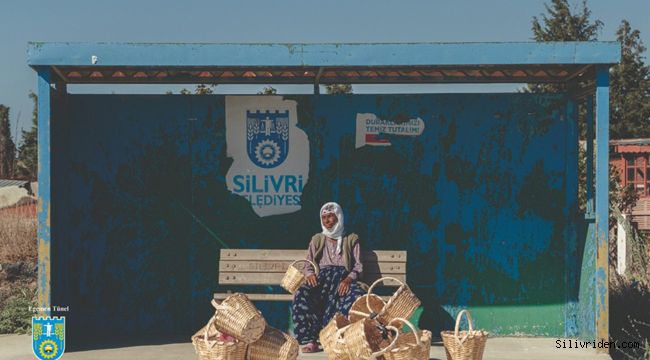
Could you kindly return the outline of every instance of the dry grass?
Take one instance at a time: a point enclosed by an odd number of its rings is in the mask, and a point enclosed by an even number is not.
[[[650,359],[650,310],[650,287],[648,286],[647,279],[640,280],[625,278],[620,276],[614,271],[610,271],[610,335],[613,340],[622,341],[635,341],[641,343],[642,349],[618,349],[612,350],[611,355],[615,360],[623,360]]]
[[[612,339],[620,341],[635,341],[641,344],[641,349],[614,349],[609,354],[616,360],[650,360],[650,241],[646,235],[627,229],[633,235],[628,238],[628,264],[625,276],[618,275],[614,267],[615,261],[610,261],[610,335]]]
[[[37,256],[37,222],[36,218],[28,218],[14,214],[6,214],[0,214],[0,263],[32,262],[36,262]]]
[[[2,267],[0,271],[0,333],[28,333],[31,326],[31,313],[28,306],[35,306],[36,292],[36,278],[37,244],[37,221],[35,216],[28,217],[14,213],[2,212],[0,216],[0,263]]]

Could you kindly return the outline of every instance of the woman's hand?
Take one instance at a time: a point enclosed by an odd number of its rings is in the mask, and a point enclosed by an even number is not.
[[[349,277],[347,277],[343,280],[342,280],[338,288],[338,294],[341,296],[346,295],[349,290],[350,285],[352,281]]]
[[[307,276],[306,281],[310,286],[315,287],[317,286],[317,279],[315,275],[314,274],[310,274],[312,275]]]

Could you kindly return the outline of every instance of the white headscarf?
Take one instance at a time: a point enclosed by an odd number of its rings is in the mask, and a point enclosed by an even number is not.
[[[337,244],[336,253],[340,255],[342,248],[342,239],[344,231],[344,218],[341,206],[334,202],[328,202],[322,206],[320,212],[322,232],[327,237],[337,240]],[[330,213],[334,213],[338,220],[334,227],[330,230],[325,227],[322,220],[322,215]]]

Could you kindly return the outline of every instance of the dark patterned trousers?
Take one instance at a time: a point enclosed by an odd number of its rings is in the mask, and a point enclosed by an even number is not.
[[[340,312],[344,315],[347,316],[353,302],[359,297],[367,293],[355,282],[351,283],[347,294],[340,296],[337,291],[339,284],[348,274],[347,270],[343,267],[335,266],[323,267],[317,277],[317,287],[312,287],[306,283],[301,286],[296,293],[292,305],[292,319],[295,326],[294,333],[300,344],[306,344],[313,341],[318,341],[320,330],[332,319],[336,312]]]

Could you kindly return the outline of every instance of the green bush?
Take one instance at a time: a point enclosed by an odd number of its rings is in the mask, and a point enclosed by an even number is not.
[[[23,334],[30,333],[31,329],[31,319],[33,315],[29,308],[36,306],[36,291],[28,288],[22,288],[6,299],[0,306],[0,333],[10,333]]]

